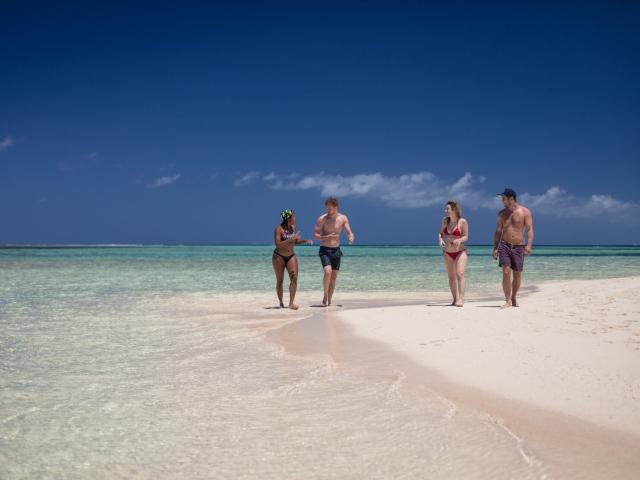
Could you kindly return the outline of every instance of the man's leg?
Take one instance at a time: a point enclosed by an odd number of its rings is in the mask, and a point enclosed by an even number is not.
[[[512,306],[511,301],[511,268],[507,266],[503,266],[502,271],[503,269],[503,275],[502,284],[505,297],[505,304],[501,307],[502,309],[507,308]]]
[[[324,271],[323,284],[324,294],[322,302],[323,306],[327,306],[329,302],[329,293],[330,285],[332,277],[332,267],[329,265],[324,266]]]
[[[339,270],[332,270],[329,288],[328,301],[328,305],[331,305],[331,302],[335,288],[336,284],[337,277],[339,272]]]
[[[516,300],[516,296],[521,284],[521,278],[522,272],[513,270],[513,280],[511,294],[511,300],[512,306],[517,307],[518,305]]]

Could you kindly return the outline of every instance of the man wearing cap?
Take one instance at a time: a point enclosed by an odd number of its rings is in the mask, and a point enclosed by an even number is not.
[[[531,254],[534,235],[532,216],[529,209],[517,203],[517,195],[513,189],[506,188],[500,195],[505,208],[497,215],[497,224],[494,238],[493,259],[499,259],[499,265],[502,269],[503,273],[502,285],[505,296],[505,304],[500,308],[518,307],[516,296],[521,283],[521,277],[525,257]],[[524,244],[525,229],[527,233],[527,245]],[[511,272],[513,272],[513,280],[511,280]]]

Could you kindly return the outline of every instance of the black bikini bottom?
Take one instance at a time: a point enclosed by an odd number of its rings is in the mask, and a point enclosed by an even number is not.
[[[295,253],[289,256],[286,256],[281,254],[274,250],[274,254],[280,257],[284,260],[286,266],[289,260],[295,256]]]

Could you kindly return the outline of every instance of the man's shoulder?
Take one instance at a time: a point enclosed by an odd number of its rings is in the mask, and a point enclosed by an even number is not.
[[[524,214],[531,214],[531,213],[530,209],[522,205],[519,205],[519,207]]]
[[[317,219],[316,221],[321,221],[325,219],[327,215],[326,212],[325,214],[321,214]]]
[[[498,217],[504,216],[508,214],[509,213],[509,209],[505,207],[506,208],[504,208],[498,212]]]

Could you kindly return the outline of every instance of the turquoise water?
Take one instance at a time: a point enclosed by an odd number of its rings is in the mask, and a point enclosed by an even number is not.
[[[272,246],[142,246],[134,247],[32,248],[0,249],[1,291],[3,300],[36,299],[68,294],[90,296],[115,293],[124,294],[206,292],[268,292],[274,289],[274,277],[271,262]],[[447,289],[441,250],[435,246],[344,246],[343,264],[339,280],[339,291],[441,291]],[[525,282],[559,279],[582,279],[640,275],[640,247],[550,247],[535,247],[534,254],[525,261]],[[467,273],[470,293],[474,288],[487,287],[500,280],[500,271],[491,255],[491,246],[471,246]],[[322,271],[317,255],[318,246],[297,248],[299,263],[299,290],[311,291],[320,289]]]
[[[448,399],[405,383],[402,367],[391,363],[383,371],[366,374],[337,365],[324,355],[290,356],[269,341],[251,324],[277,322],[294,314],[289,310],[264,309],[264,299],[239,305],[230,298],[210,294],[230,292],[261,292],[273,297],[272,246],[149,246],[139,247],[0,249],[0,478],[105,478],[353,479],[424,478],[434,472],[443,479],[549,479],[547,459],[483,413],[465,412]],[[441,251],[433,247],[346,246],[338,291],[447,291]],[[538,247],[526,263],[526,283],[549,279],[598,278],[640,274],[640,247]],[[499,291],[500,271],[491,257],[491,247],[470,247],[469,291],[490,286]],[[321,269],[316,247],[298,247],[301,290],[320,292]],[[329,327],[334,322],[329,311],[322,321]]]

